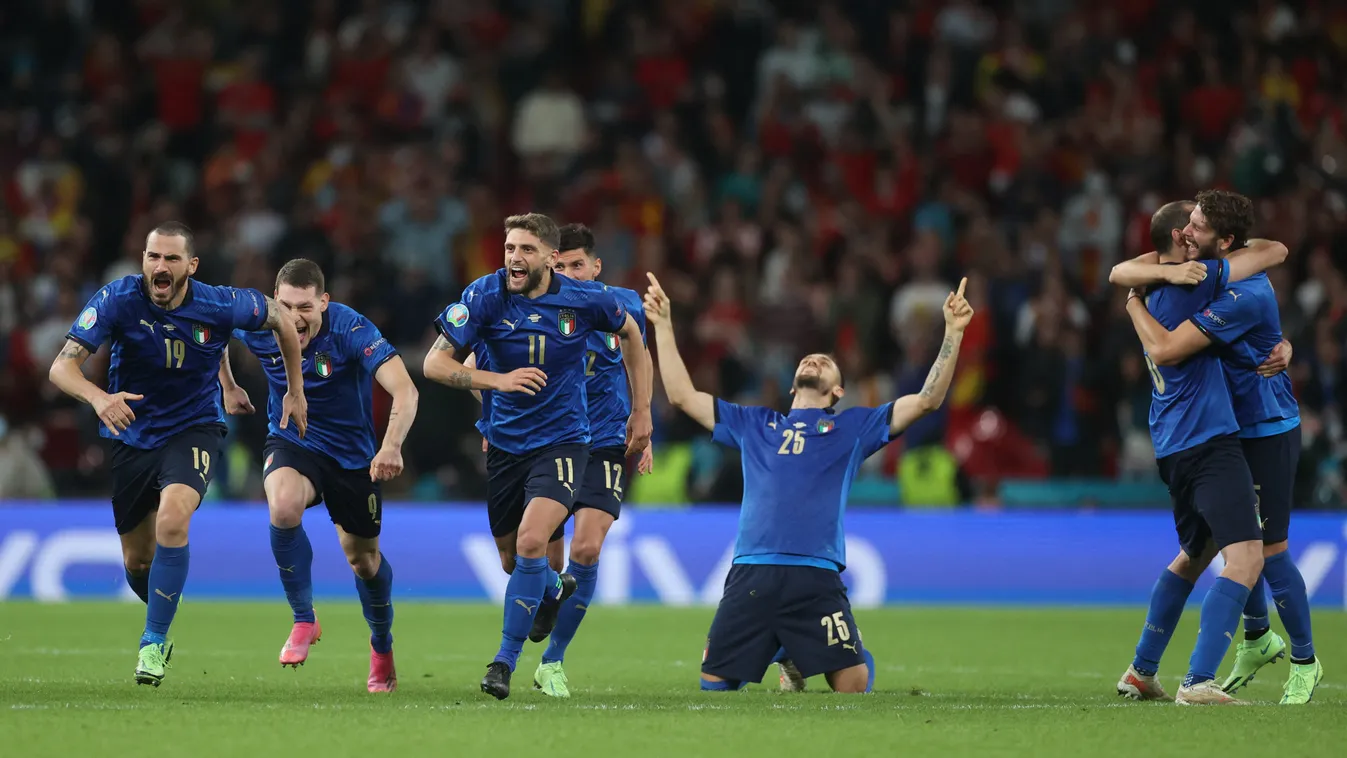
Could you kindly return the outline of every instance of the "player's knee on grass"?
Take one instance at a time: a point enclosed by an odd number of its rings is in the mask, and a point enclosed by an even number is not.
[[[1259,541],[1252,540],[1229,545],[1221,551],[1226,564],[1221,575],[1246,587],[1252,588],[1258,580],[1262,572],[1264,562],[1263,555],[1263,544]]]
[[[1263,547],[1263,553],[1264,559],[1270,558],[1281,553],[1286,552],[1289,548],[1289,541],[1285,540],[1275,543],[1265,543]]]
[[[699,685],[701,691],[717,692],[726,691],[736,691],[742,689],[747,683],[737,680],[727,680],[710,674],[702,673]]]
[[[161,492],[158,513],[156,519],[156,539],[158,543],[167,547],[180,547],[187,544],[190,519],[200,502],[200,495],[188,485],[174,483],[168,486]]]
[[[288,529],[299,526],[308,505],[314,498],[314,488],[311,482],[297,471],[291,468],[280,468],[268,474],[264,483],[271,523],[278,528]]]
[[[866,692],[869,680],[869,671],[865,663],[837,671],[830,672],[825,675],[829,685],[834,692],[849,694],[857,694]]]

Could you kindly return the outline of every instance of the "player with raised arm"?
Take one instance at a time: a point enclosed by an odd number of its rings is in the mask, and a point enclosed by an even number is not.
[[[877,408],[852,408],[837,413],[833,407],[844,394],[843,379],[834,359],[817,353],[801,359],[794,378],[792,407],[786,415],[769,408],[739,406],[696,390],[677,350],[669,301],[653,274],[643,305],[655,331],[660,373],[670,402],[713,433],[716,442],[741,450],[744,492],[733,562],[709,633],[701,671],[701,690],[736,690],[750,682],[758,683],[782,646],[803,678],[824,673],[834,692],[866,693],[873,687],[873,660],[862,644],[840,575],[846,566],[843,520],[850,484],[864,459],[881,449],[916,420],[942,406],[954,372],[960,345],[973,311],[963,296],[967,279],[944,301],[945,337],[922,390]]]
[[[1199,632],[1186,675],[1175,699],[1181,705],[1238,703],[1213,680],[1250,594],[1263,569],[1262,532],[1253,478],[1236,434],[1239,428],[1219,355],[1213,349],[1195,353],[1177,364],[1162,350],[1157,364],[1153,326],[1174,329],[1207,306],[1234,282],[1242,281],[1284,261],[1286,248],[1274,243],[1244,250],[1225,258],[1184,264],[1186,230],[1210,224],[1216,231],[1222,254],[1246,237],[1253,218],[1250,201],[1235,195],[1203,193],[1199,205],[1183,201],[1166,205],[1153,216],[1151,234],[1163,264],[1178,263],[1192,281],[1159,287],[1143,299],[1134,292],[1128,296],[1127,310],[1147,352],[1145,358],[1153,383],[1150,425],[1159,471],[1171,494],[1181,551],[1157,580],[1134,660],[1116,686],[1119,694],[1140,699],[1167,698],[1156,676],[1161,658],[1195,582],[1218,550],[1225,558],[1225,569],[1207,594],[1202,607]]]
[[[311,644],[319,640],[322,632],[312,602],[312,548],[301,522],[307,508],[324,502],[355,577],[356,588],[371,635],[368,692],[392,692],[397,683],[392,647],[392,568],[379,546],[382,515],[381,483],[400,475],[403,469],[401,447],[415,419],[419,395],[400,356],[370,320],[345,305],[330,302],[322,270],[312,261],[296,258],[283,265],[276,278],[275,301],[294,317],[302,351],[305,389],[315,413],[303,439],[280,425],[279,411],[285,383],[275,339],[267,332],[235,331],[235,335],[260,361],[269,383],[269,434],[264,450],[264,485],[270,513],[270,540],[282,584],[293,613],[293,627],[278,657],[282,666],[298,667],[306,661]],[[246,392],[235,383],[226,354],[219,369],[227,410],[232,414],[253,412]],[[371,386],[375,380],[391,395],[392,404],[382,445],[376,445]]]
[[[502,642],[481,683],[482,691],[499,699],[508,697],[511,676],[541,603],[559,604],[575,591],[576,579],[552,571],[545,557],[548,541],[570,512],[589,457],[590,428],[586,412],[584,357],[590,332],[619,333],[624,362],[633,390],[633,409],[627,425],[627,451],[630,456],[642,452],[650,440],[649,378],[639,325],[606,286],[575,281],[553,272],[559,239],[556,223],[540,213],[506,218],[505,268],[467,286],[460,301],[447,308],[435,322],[441,334],[423,361],[426,378],[458,389],[492,390],[488,444],[488,516],[504,569],[511,575],[505,592]],[[479,346],[493,371],[469,368],[454,357]]]
[[[134,677],[138,684],[160,685],[174,647],[167,637],[186,582],[189,562],[188,535],[190,520],[215,473],[213,463],[226,430],[217,372],[233,328],[272,330],[279,345],[287,382],[279,417],[283,429],[293,424],[302,436],[307,426],[307,409],[300,369],[300,348],[293,321],[274,301],[256,290],[207,285],[191,279],[198,266],[191,229],[179,222],[165,222],[148,234],[143,259],[143,273],[113,281],[97,292],[69,331],[65,346],[50,368],[49,380],[65,393],[92,406],[102,422],[100,435],[112,441],[111,460],[113,517],[121,540],[127,583],[148,606]],[[112,345],[106,393],[83,375],[82,365],[105,341]]]
[[[1148,312],[1138,311],[1143,345],[1157,366],[1174,366],[1215,345],[1232,397],[1234,414],[1239,425],[1238,437],[1253,479],[1263,531],[1263,573],[1244,608],[1245,638],[1237,648],[1234,670],[1221,687],[1231,694],[1252,681],[1258,669],[1286,655],[1286,642],[1270,630],[1264,580],[1270,586],[1284,624],[1292,640],[1292,665],[1281,704],[1309,703],[1323,672],[1314,652],[1308,598],[1304,580],[1287,550],[1295,477],[1300,451],[1300,416],[1289,378],[1283,373],[1262,377],[1259,370],[1283,341],[1276,295],[1266,274],[1260,272],[1229,287],[1172,330],[1161,326]],[[1231,240],[1216,229],[1247,229],[1252,215],[1238,196],[1220,191],[1199,194],[1198,205],[1184,231],[1190,254],[1207,260],[1227,257]],[[1115,284],[1145,286],[1164,283],[1162,269],[1170,266],[1123,263],[1110,275]],[[1186,583],[1175,586],[1173,601],[1181,608],[1193,586]],[[1255,250],[1280,245],[1266,240],[1249,240],[1246,246]],[[1131,686],[1141,695],[1155,688]],[[1193,579],[1207,566],[1192,566]]]
[[[551,636],[534,676],[534,686],[551,697],[569,697],[568,679],[563,669],[563,658],[595,594],[600,552],[607,533],[619,516],[626,482],[626,426],[632,407],[628,381],[623,365],[619,335],[594,331],[589,336],[583,364],[591,432],[590,457],[572,511],[574,522],[567,573],[577,578],[577,590],[552,613],[538,612],[529,640],[539,642]],[[559,252],[554,271],[584,283],[596,281],[602,270],[602,262],[596,253],[593,233],[582,224],[569,224],[560,228]],[[646,336],[646,321],[640,294],[628,288],[608,287],[639,325],[643,341]],[[652,446],[645,447],[637,469],[648,473],[653,461]],[[643,344],[640,349],[646,351],[647,387],[653,388],[653,367]]]

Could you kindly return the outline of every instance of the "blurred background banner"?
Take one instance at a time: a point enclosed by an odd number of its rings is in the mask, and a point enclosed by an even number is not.
[[[1175,554],[1171,516],[1160,511],[901,512],[857,509],[847,516],[849,566],[844,575],[854,604],[865,607],[896,603],[1120,605],[1144,604],[1156,574]],[[738,514],[731,506],[688,510],[644,510],[623,514],[604,545],[597,602],[654,602],[669,605],[716,604],[729,566]],[[123,598],[134,601],[124,583],[118,538],[109,525],[107,504],[87,502],[58,507],[14,502],[0,525],[0,598],[33,598],[44,601]],[[383,545],[396,574],[395,596],[406,599],[480,601],[502,597],[506,581],[480,505],[462,504],[411,507],[394,504],[385,510]],[[283,599],[267,538],[266,509],[250,504],[202,509],[192,524],[192,574],[185,595],[197,599]],[[1302,514],[1293,525],[1293,550],[1316,608],[1344,608],[1347,561],[1347,517]],[[316,513],[307,520],[315,554],[314,593],[320,600],[354,600],[353,578],[321,513]],[[1203,579],[1202,586],[1220,571],[1217,563]]]

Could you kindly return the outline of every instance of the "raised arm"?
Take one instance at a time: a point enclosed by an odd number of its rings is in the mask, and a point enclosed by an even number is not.
[[[400,356],[395,355],[387,360],[376,370],[374,378],[391,396],[392,402],[387,426],[381,448],[371,462],[370,473],[371,481],[387,481],[399,475],[403,472],[402,445],[414,422],[419,402],[419,394]]]
[[[267,316],[262,328],[272,330],[281,354],[286,374],[287,390],[283,400],[280,424],[280,429],[286,429],[292,417],[299,428],[299,436],[303,438],[307,429],[307,402],[304,392],[301,350],[293,319],[287,310],[281,308],[273,298],[265,297]]]
[[[66,394],[93,407],[99,418],[114,436],[120,436],[120,431],[128,428],[135,419],[135,414],[129,407],[128,402],[144,399],[142,395],[124,392],[109,395],[83,375],[82,366],[92,353],[75,339],[68,339],[49,370],[49,380]]]
[[[958,290],[948,296],[943,307],[946,325],[943,341],[922,389],[918,394],[904,396],[895,400],[890,425],[890,436],[896,436],[918,419],[938,409],[943,403],[956,368],[958,355],[964,332],[974,313],[964,296],[967,281],[966,277],[961,280]]]
[[[670,301],[653,274],[647,273],[651,284],[644,297],[644,309],[649,323],[654,325],[657,347],[660,356],[659,365],[660,375],[670,402],[708,430],[715,430],[715,400],[710,394],[696,390],[678,350],[672,324]]]
[[[643,452],[648,447],[653,430],[650,405],[652,394],[650,385],[653,375],[648,365],[650,357],[643,343],[640,328],[632,315],[628,313],[618,336],[621,342],[623,363],[631,389],[632,410],[627,425],[627,456],[635,455]]]
[[[1205,279],[1207,273],[1206,268],[1201,262],[1193,261],[1177,264],[1163,264],[1159,262],[1159,254],[1153,251],[1113,266],[1109,278],[1110,283],[1120,287],[1137,288],[1163,284],[1191,285],[1199,283]]]
[[[1251,239],[1246,242],[1246,247],[1232,253],[1226,259],[1229,266],[1228,280],[1232,282],[1248,278],[1281,264],[1287,258],[1288,250],[1284,244],[1277,241],[1264,239]]]

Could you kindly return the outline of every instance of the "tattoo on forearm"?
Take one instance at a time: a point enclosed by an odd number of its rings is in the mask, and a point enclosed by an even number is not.
[[[943,341],[941,347],[920,393],[921,398],[929,398],[935,394],[935,388],[944,374],[950,358],[954,353],[954,346],[952,337],[946,336]]]
[[[439,351],[453,352],[454,348],[453,344],[448,341],[445,337],[441,335],[437,339],[433,345],[432,349]]]
[[[452,372],[448,377],[446,383],[448,386],[459,389],[472,389],[472,376],[470,371],[465,369]]]
[[[89,351],[81,345],[72,341],[68,341],[58,356],[60,359],[80,361],[89,355]]]
[[[268,296],[264,296],[267,311],[266,320],[264,323],[264,328],[276,330],[279,327],[281,318],[279,307],[275,300]]]

